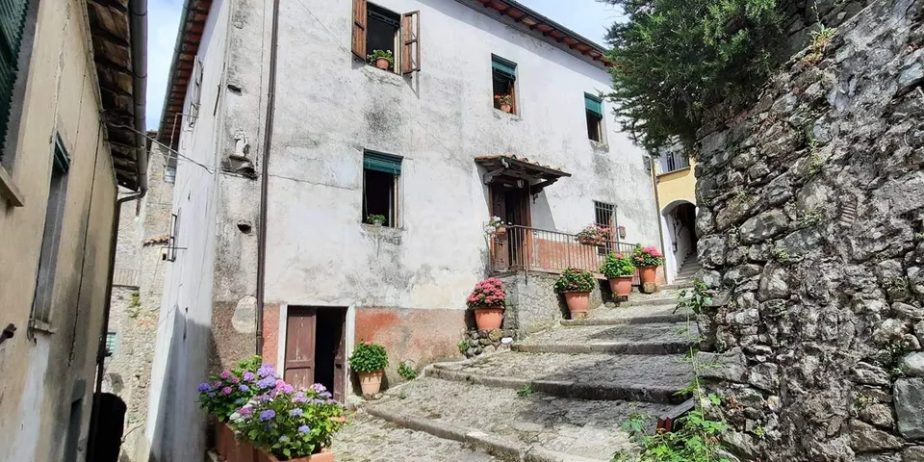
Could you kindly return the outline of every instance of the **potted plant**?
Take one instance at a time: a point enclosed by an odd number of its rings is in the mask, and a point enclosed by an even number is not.
[[[388,365],[388,359],[386,350],[383,346],[362,341],[358,344],[349,358],[349,367],[358,374],[363,395],[366,396],[371,396],[379,393],[384,372],[384,370]]]
[[[616,297],[623,298],[628,296],[631,292],[633,276],[635,272],[635,267],[632,262],[632,258],[621,254],[616,254],[610,253],[605,258],[600,270],[603,275],[607,277],[612,291]]]
[[[385,223],[386,219],[384,215],[371,214],[367,218],[370,223],[374,226],[380,227]]]
[[[373,53],[368,56],[368,61],[373,64],[378,68],[384,70],[390,70],[394,62],[394,57],[392,51],[388,50],[374,50]]]
[[[502,235],[506,234],[506,228],[500,218],[494,215],[486,224],[484,229],[487,235]]]
[[[334,454],[329,450],[333,435],[341,429],[346,420],[343,416],[343,408],[321,384],[314,384],[310,388],[296,391],[293,386],[277,379],[271,383],[267,380],[262,394],[254,397],[236,411],[231,418],[232,425],[241,434],[241,438],[256,446],[256,460],[260,462],[277,462],[281,460],[297,462],[334,462]]]
[[[611,232],[610,228],[594,224],[593,224],[586,227],[576,235],[577,240],[582,244],[586,245],[601,246],[605,245],[610,238]]]
[[[494,97],[497,101],[499,105],[501,110],[506,113],[512,113],[512,97],[509,93],[505,95],[495,95]]]
[[[239,449],[233,429],[228,425],[230,417],[240,405],[258,394],[259,390],[253,383],[264,376],[270,376],[275,380],[275,371],[269,363],[260,367],[261,359],[258,355],[248,360],[239,362],[238,367],[232,370],[225,370],[219,374],[211,376],[209,381],[198,385],[200,407],[212,417],[215,430],[215,450],[223,457],[228,458]]]
[[[663,254],[654,247],[650,246],[646,247],[636,246],[633,252],[633,263],[640,271],[640,279],[643,284],[656,282],[656,269],[663,264]]]
[[[583,270],[572,268],[568,268],[563,273],[561,277],[555,282],[554,287],[557,292],[564,294],[572,319],[586,317],[589,309],[590,301],[590,293],[595,288],[596,282],[594,276],[589,272]]]
[[[476,325],[479,330],[493,330],[501,328],[502,323],[506,297],[502,281],[492,277],[477,283],[473,291],[467,298],[467,305],[474,313]]]

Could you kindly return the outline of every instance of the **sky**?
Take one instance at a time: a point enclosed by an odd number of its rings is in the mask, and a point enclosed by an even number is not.
[[[178,30],[179,19],[184,0],[148,0],[148,68],[147,105],[146,116],[148,129],[158,129],[169,72]],[[524,5],[581,35],[600,44],[604,44],[604,37],[607,27],[620,17],[618,11],[612,6],[593,0],[518,0]]]

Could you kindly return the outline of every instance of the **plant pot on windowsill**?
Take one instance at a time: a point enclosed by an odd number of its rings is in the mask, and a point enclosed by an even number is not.
[[[500,107],[501,111],[505,112],[506,113],[512,113],[512,105],[510,104],[501,104]]]
[[[376,67],[383,70],[390,70],[391,65],[388,59],[386,58],[376,58],[375,63],[375,67]]]
[[[590,292],[564,292],[566,303],[569,309],[571,319],[585,318],[589,312],[590,300]]]
[[[324,448],[319,452],[309,456],[292,459],[288,459],[288,462],[335,462],[334,453],[328,448]],[[258,448],[256,451],[258,462],[281,462],[272,453],[262,448]]]
[[[372,224],[373,226],[378,227],[382,227],[384,223],[383,221],[373,221]]]

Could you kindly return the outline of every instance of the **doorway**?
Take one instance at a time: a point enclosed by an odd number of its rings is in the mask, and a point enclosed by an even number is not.
[[[336,400],[343,402],[345,382],[345,336],[346,308],[296,307],[290,306],[287,313],[286,335],[285,340],[284,380],[293,385],[296,389],[307,388],[316,383],[324,385],[333,395]]]
[[[492,216],[498,216],[508,228],[506,238],[497,240],[495,252],[498,270],[511,269],[517,269],[525,267],[528,241],[531,235],[524,228],[509,228],[510,226],[531,227],[529,187],[517,187],[499,183],[494,183],[491,189]]]
[[[662,210],[666,264],[665,270],[666,276],[671,282],[696,270],[698,265],[696,260],[698,241],[695,228],[696,216],[696,206],[685,200],[679,200],[671,203]]]

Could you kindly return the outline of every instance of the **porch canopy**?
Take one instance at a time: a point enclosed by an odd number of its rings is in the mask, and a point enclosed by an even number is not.
[[[527,158],[518,158],[513,155],[488,155],[475,157],[475,162],[488,170],[482,178],[485,185],[500,184],[521,188],[529,185],[529,194],[537,194],[547,187],[557,182],[559,178],[572,176],[571,174],[550,166],[544,166]]]

